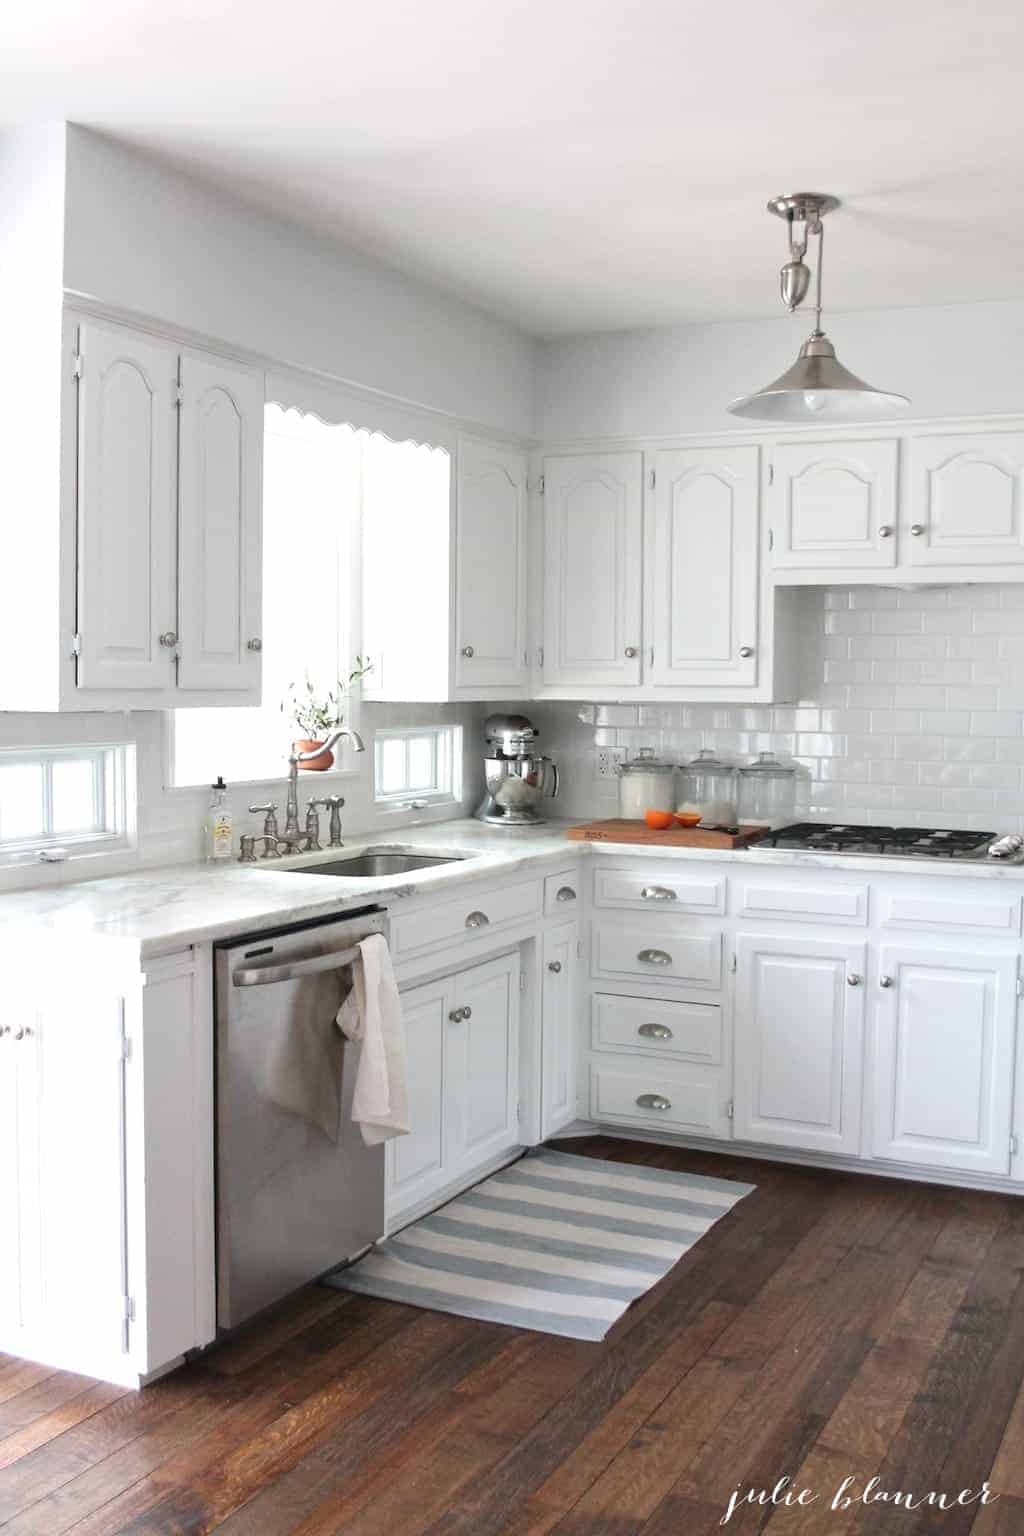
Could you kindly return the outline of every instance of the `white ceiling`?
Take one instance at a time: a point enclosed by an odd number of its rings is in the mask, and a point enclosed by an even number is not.
[[[1024,287],[1024,93],[1020,84],[1020,0],[975,0],[971,7],[918,0],[643,0],[630,6],[603,0],[307,0],[291,6],[279,0],[12,0],[0,12],[0,113],[5,121],[67,117],[163,155],[289,219],[363,249],[543,334],[776,314],[774,270],[783,258],[784,227],[762,210],[769,194],[808,188],[837,193],[846,204],[827,227],[826,303],[844,309],[1017,297]]]

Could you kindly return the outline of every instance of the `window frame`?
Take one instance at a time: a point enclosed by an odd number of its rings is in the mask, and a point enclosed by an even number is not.
[[[46,853],[65,849],[68,859],[129,849],[134,846],[134,802],[131,786],[135,750],[133,743],[71,743],[62,745],[0,748],[0,767],[23,765],[39,766],[42,770],[42,794],[43,832],[31,836],[4,838],[0,830],[0,867],[36,862],[47,862]],[[60,832],[54,830],[53,770],[56,763],[90,761],[93,771],[93,826],[76,831]]]
[[[461,726],[454,723],[381,729],[375,732],[373,776],[374,804],[384,809],[403,809],[456,802],[461,798]],[[382,787],[382,745],[399,740],[405,742],[406,783],[400,790],[384,791]],[[433,785],[425,787],[410,786],[408,768],[410,743],[425,739],[432,741]]]

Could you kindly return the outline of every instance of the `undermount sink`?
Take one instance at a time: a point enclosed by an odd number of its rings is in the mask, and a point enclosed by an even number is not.
[[[396,850],[368,848],[348,857],[307,865],[293,871],[298,873],[361,878],[378,878],[416,872],[462,861],[468,855],[452,855],[420,854]]]

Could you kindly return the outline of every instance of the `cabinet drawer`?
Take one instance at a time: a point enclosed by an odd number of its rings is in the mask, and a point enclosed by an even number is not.
[[[720,1005],[624,997],[598,993],[592,1000],[592,1046],[594,1050],[633,1051],[692,1061],[708,1065],[719,1065],[722,1054],[722,1011]]]
[[[868,919],[868,888],[866,884],[844,884],[793,882],[754,878],[741,882],[737,906],[738,915],[756,917],[813,917],[829,922],[865,926]]]
[[[691,986],[713,989],[721,987],[722,969],[722,936],[720,931],[704,933],[686,932],[681,924],[651,922],[628,924],[604,919],[594,923],[593,967],[595,976],[633,979],[637,977],[656,983],[681,983]]]
[[[655,1062],[644,1064],[629,1059],[610,1058],[592,1063],[590,1073],[590,1118],[596,1122],[621,1123],[704,1136],[729,1136],[729,1124],[726,1114],[726,1086],[719,1073]]]
[[[484,892],[468,892],[457,899],[438,903],[416,912],[392,917],[390,928],[390,946],[393,954],[400,957],[422,949],[460,941],[481,941],[496,929],[527,920],[539,914],[541,906],[541,886],[536,881]]]
[[[997,936],[1018,935],[1021,927],[1021,899],[992,886],[967,888],[955,881],[953,889],[942,895],[929,894],[925,888],[880,892],[881,926],[922,930],[942,928],[977,931]]]
[[[548,876],[544,882],[544,915],[562,917],[568,919],[578,911],[580,904],[581,884],[578,869],[573,869]]]
[[[599,868],[595,873],[594,898],[596,907],[618,907],[713,916],[724,914],[726,884],[725,877],[684,872],[672,873]]]

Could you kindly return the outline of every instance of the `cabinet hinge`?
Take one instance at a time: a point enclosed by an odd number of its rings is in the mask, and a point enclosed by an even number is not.
[[[73,634],[71,644],[71,655],[76,658],[80,656],[82,651],[82,638],[81,633],[77,632]]]
[[[184,402],[184,391],[182,385],[180,384],[175,386],[175,405],[180,408]]]
[[[1016,982],[1016,994],[1019,999],[1024,997],[1024,980],[1018,975]]]
[[[1017,1155],[1019,1148],[1018,1138],[1016,1134],[1011,1134],[1009,1141],[1009,1149],[1011,1157],[1015,1157]]]
[[[73,377],[77,380],[81,380],[83,373],[83,356],[79,353],[72,358],[72,371]]]
[[[649,473],[649,485],[651,490],[654,490],[656,485],[656,471],[653,467]]]
[[[770,486],[774,483],[774,465],[773,463],[768,466],[768,482]]]
[[[774,547],[774,531],[770,528],[768,532],[768,547],[769,551],[772,551]]]
[[[133,1058],[133,1047],[131,1037],[124,1035],[121,1041],[121,1057],[126,1062],[130,1062]]]
[[[543,646],[539,646],[536,653],[537,659],[537,665],[539,669],[543,669],[544,663],[544,650]]]
[[[521,968],[519,975],[519,992],[525,992],[526,988],[526,977],[525,972]]]
[[[733,953],[730,958],[729,969],[731,974],[736,974],[737,970],[737,957],[735,953]]]
[[[123,1298],[123,1319],[125,1323],[135,1322],[136,1310],[134,1298],[126,1294]]]
[[[576,945],[576,951],[577,959],[583,959],[584,952],[582,939],[578,939]]]
[[[734,1117],[734,1102],[731,1098],[726,1104],[725,1109],[725,1115],[728,1120],[732,1121]]]
[[[517,1101],[516,1110],[516,1117],[517,1123],[522,1122],[522,1103]]]
[[[542,474],[539,478],[537,485],[538,494],[542,496],[545,494],[545,476]]]

